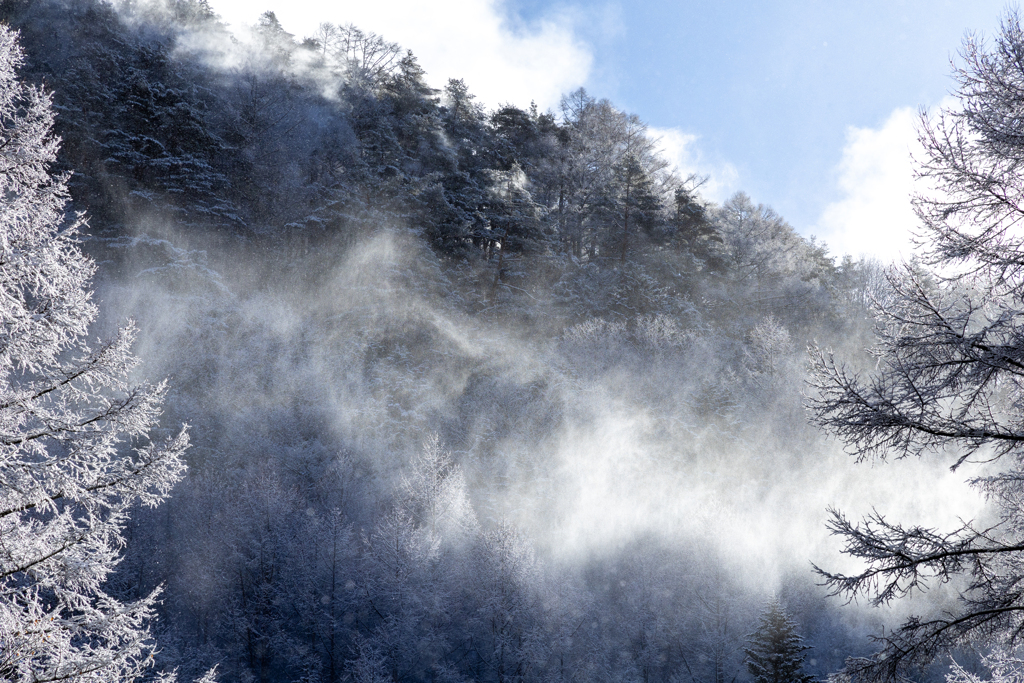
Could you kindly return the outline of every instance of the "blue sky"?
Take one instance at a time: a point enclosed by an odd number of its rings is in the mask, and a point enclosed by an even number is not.
[[[843,198],[837,181],[850,127],[880,130],[898,108],[934,107],[951,91],[950,62],[968,29],[992,36],[1005,6],[1002,2],[867,2],[847,3],[804,0],[789,2],[653,2],[613,7],[615,32],[583,34],[596,48],[591,86],[655,126],[679,128],[699,136],[696,144],[708,159],[712,173],[716,164],[731,164],[736,170],[735,187],[774,207],[803,233],[812,232],[826,206]],[[521,0],[522,13],[544,11],[539,3]]]
[[[908,155],[914,146],[913,121],[920,106],[935,108],[951,90],[950,63],[968,30],[992,37],[1007,6],[1002,0],[826,2],[822,0],[758,2],[675,0],[581,3],[540,0],[409,0],[329,4],[308,0],[253,5],[250,0],[211,0],[214,9],[235,26],[252,23],[263,9],[275,10],[286,29],[299,36],[311,34],[320,21],[355,24],[414,50],[435,86],[460,76],[486,105],[509,100],[525,106],[533,98],[543,108],[556,108],[559,94],[581,86],[645,120],[661,135],[668,155],[683,169],[712,176],[704,194],[720,202],[739,189],[777,210],[802,234],[823,237],[835,251],[894,258],[913,222],[906,197],[911,188]]]

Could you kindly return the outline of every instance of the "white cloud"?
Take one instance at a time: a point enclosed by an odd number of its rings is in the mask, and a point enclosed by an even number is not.
[[[658,139],[664,156],[682,177],[692,174],[708,176],[708,180],[700,189],[701,196],[709,200],[720,203],[724,201],[738,190],[739,172],[730,162],[709,160],[697,145],[699,136],[681,131],[675,128],[661,128],[649,127],[648,131],[652,137]]]
[[[254,5],[248,0],[213,0],[212,8],[235,28],[253,24],[264,10],[272,9],[286,30],[300,37],[313,34],[319,23],[353,24],[365,31],[372,31],[413,51],[427,73],[428,81],[436,87],[443,86],[449,78],[462,78],[479,101],[491,108],[507,101],[524,107],[534,100],[542,110],[557,105],[560,96],[584,83],[591,69],[592,59],[591,49],[575,36],[573,17],[566,13],[549,15],[541,20],[525,24],[512,22],[506,15],[501,0],[391,0],[386,3],[361,2],[330,6],[310,0],[296,0],[273,7]]]
[[[909,257],[912,253],[911,237],[917,223],[909,200],[914,188],[911,154],[917,156],[920,149],[915,130],[918,115],[911,108],[900,108],[893,111],[880,129],[848,127],[842,159],[838,167],[838,186],[843,198],[825,207],[814,231],[817,236],[827,242],[832,253],[874,257],[886,262]]]

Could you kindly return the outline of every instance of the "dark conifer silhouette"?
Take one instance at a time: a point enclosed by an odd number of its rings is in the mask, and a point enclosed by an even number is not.
[[[813,677],[803,673],[802,669],[805,658],[804,652],[811,648],[803,644],[803,639],[796,631],[795,626],[776,597],[769,602],[761,616],[758,627],[755,632],[748,637],[749,647],[745,649],[747,667],[755,683],[811,683]]]

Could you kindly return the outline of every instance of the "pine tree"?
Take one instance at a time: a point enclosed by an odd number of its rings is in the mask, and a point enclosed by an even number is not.
[[[761,616],[759,625],[756,631],[748,637],[749,647],[745,649],[747,667],[755,683],[810,683],[814,678],[801,672],[805,657],[803,653],[810,648],[803,644],[803,638],[797,634],[793,623],[777,598],[773,598],[768,604]]]
[[[82,221],[65,222],[66,177],[49,175],[59,142],[50,133],[53,121],[49,97],[42,90],[21,84],[15,73],[23,58],[15,33],[0,23],[0,495],[0,679],[14,681],[132,681],[151,663],[154,645],[146,627],[158,593],[125,603],[104,592],[103,584],[119,560],[123,527],[134,504],[159,504],[183,472],[187,436],[183,430],[160,446],[147,438],[159,416],[164,384],[130,386],[125,377],[136,362],[130,351],[135,329],[130,324],[107,342],[92,348],[83,340],[97,313],[87,288],[95,266],[79,249],[76,233]]]

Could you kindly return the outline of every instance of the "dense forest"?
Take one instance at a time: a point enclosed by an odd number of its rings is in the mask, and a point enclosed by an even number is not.
[[[354,26],[323,23],[315,36],[292,37],[268,10],[248,36],[231,36],[203,0],[2,0],[0,18],[10,28],[4,98],[8,129],[40,120],[38,166],[55,179],[47,208],[63,216],[56,261],[76,253],[74,292],[94,292],[59,320],[81,338],[117,340],[80,361],[102,379],[60,401],[66,410],[105,400],[102,417],[73,424],[117,423],[125,441],[88,451],[105,462],[136,447],[141,459],[109,481],[151,472],[136,488],[118,488],[98,507],[60,487],[33,504],[5,497],[2,511],[0,539],[42,536],[47,513],[65,520],[60,553],[101,526],[109,568],[76,580],[91,554],[43,572],[4,555],[10,599],[72,624],[62,652],[89,651],[118,675],[52,668],[42,654],[21,655],[7,612],[0,614],[0,674],[6,680],[113,680],[167,675],[228,681],[421,682],[635,681],[645,683],[802,683],[875,670],[850,666],[897,641],[869,639],[907,614],[844,604],[827,593],[857,592],[868,582],[830,573],[842,542],[870,537],[837,511],[825,527],[828,504],[869,513],[871,486],[890,510],[920,507],[943,464],[903,463],[922,488],[857,467],[819,427],[858,447],[857,427],[917,428],[876,420],[879,406],[856,388],[855,372],[880,367],[875,335],[903,280],[876,263],[831,255],[826,245],[801,236],[776,212],[741,193],[717,205],[700,196],[703,177],[678,175],[641,119],[581,89],[565,95],[558,111],[480,106],[461,79],[434,90],[411,52]],[[14,452],[52,437],[52,451],[34,450],[26,462],[84,452],[51,412],[9,423],[46,429],[2,444]],[[45,360],[25,361],[4,341],[5,382],[38,383],[72,343],[57,340]],[[893,674],[940,680],[949,662],[930,649]],[[950,639],[959,654],[953,676],[969,682],[979,651]],[[62,367],[37,401],[82,377]],[[87,630],[116,613],[129,615],[124,631]],[[24,495],[28,475],[12,465],[3,482]],[[0,417],[23,413],[24,393],[0,402]],[[909,265],[922,293],[940,286],[917,264]],[[51,316],[37,283],[23,305]],[[943,609],[949,593],[911,605],[917,612]],[[887,541],[899,547],[901,527],[888,527]]]

